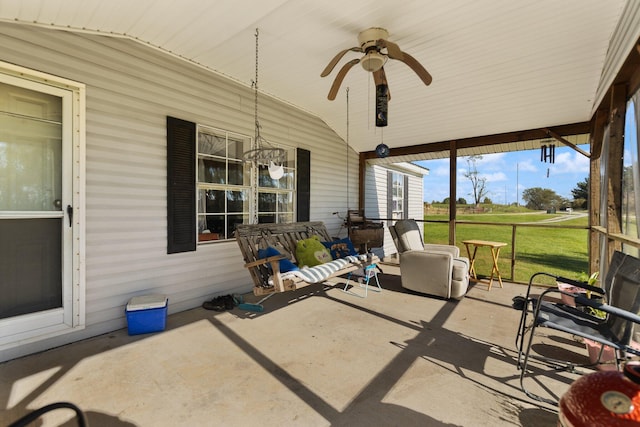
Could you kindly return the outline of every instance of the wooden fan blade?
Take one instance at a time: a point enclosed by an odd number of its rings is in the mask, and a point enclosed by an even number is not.
[[[378,40],[377,45],[384,48],[387,48],[388,56],[389,58],[398,60],[402,60],[404,55],[398,45],[394,43],[387,40]]]
[[[383,84],[387,86],[388,89],[388,83],[387,81],[385,72],[383,67],[378,70],[374,72],[373,71],[374,84],[377,86],[381,84]],[[391,91],[387,90],[387,97],[389,101],[391,98],[390,92]]]
[[[321,77],[324,77],[330,74],[333,69],[346,53],[350,51],[361,52],[361,49],[357,47],[353,47],[341,51],[333,58],[321,73]]]
[[[360,59],[355,59],[348,62],[341,68],[336,77],[330,89],[328,96],[328,100],[334,100],[336,96],[340,86],[345,77],[347,73],[352,67],[360,62]]]
[[[407,65],[415,72],[424,83],[426,85],[430,85],[432,81],[432,77],[420,63],[414,58],[410,55],[403,51],[403,58],[399,60],[403,62]]]

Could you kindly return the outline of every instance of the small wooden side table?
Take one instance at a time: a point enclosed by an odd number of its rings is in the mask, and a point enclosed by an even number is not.
[[[491,290],[494,277],[495,275],[502,289],[503,285],[498,265],[499,254],[502,247],[507,246],[508,243],[481,240],[463,240],[470,260],[470,273],[477,281],[477,276],[475,268],[475,260],[477,251],[479,247],[488,247],[490,248],[493,261],[492,269],[488,285],[488,290]],[[470,246],[473,246],[473,253],[471,250]]]

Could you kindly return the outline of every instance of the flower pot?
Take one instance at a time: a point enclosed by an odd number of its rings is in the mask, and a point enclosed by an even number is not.
[[[602,355],[597,366],[597,369],[602,370],[616,370],[617,368],[615,362],[616,357],[616,353],[613,348],[608,346],[604,346],[604,350],[602,351]],[[598,343],[594,341],[588,339],[584,339],[584,342],[587,349],[589,355],[589,359],[592,364],[598,363],[598,357],[603,344]],[[606,363],[608,362],[614,362],[612,363]]]
[[[557,286],[560,291],[570,293],[582,293],[586,292],[585,289],[581,288],[562,282],[557,282]],[[575,307],[575,301],[574,297],[568,296],[570,295],[561,294],[561,299],[563,304],[570,306]]]

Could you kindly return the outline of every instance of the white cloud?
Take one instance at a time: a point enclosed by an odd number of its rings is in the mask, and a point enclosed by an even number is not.
[[[481,174],[481,177],[486,179],[488,183],[492,183],[504,181],[508,181],[508,178],[505,173],[501,172],[495,172],[497,173],[487,174]]]
[[[447,166],[441,166],[439,167],[438,167],[434,170],[432,170],[432,174],[436,176],[449,176],[449,167]]]
[[[517,168],[518,172],[537,172],[538,168],[533,164],[532,160],[526,160],[524,161],[518,161],[517,164]]]
[[[575,151],[559,153],[555,158],[555,164],[551,166],[554,173],[562,174],[571,173],[569,174],[582,173],[589,174],[589,158]]]

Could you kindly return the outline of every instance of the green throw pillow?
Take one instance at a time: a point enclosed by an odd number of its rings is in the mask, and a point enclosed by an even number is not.
[[[301,240],[297,242],[296,251],[296,258],[300,267],[307,266],[311,267],[314,266],[319,265],[332,260],[329,250],[323,245],[318,236],[314,235],[307,239]]]

